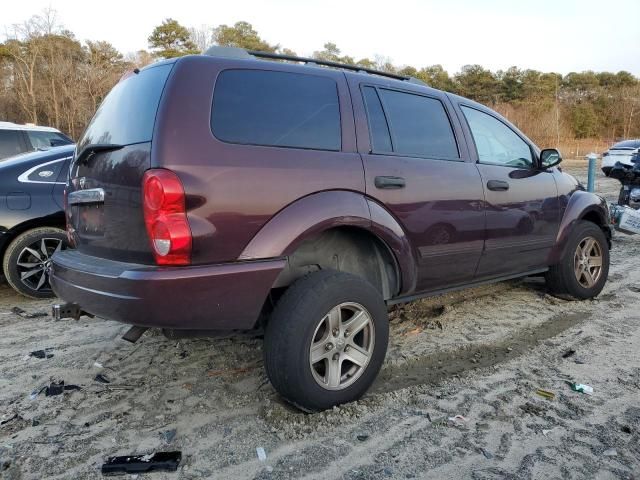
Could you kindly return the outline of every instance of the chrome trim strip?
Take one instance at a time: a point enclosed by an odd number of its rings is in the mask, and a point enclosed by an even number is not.
[[[94,189],[80,190],[74,191],[69,194],[67,200],[69,205],[73,205],[93,203],[103,203],[105,198],[105,191],[101,188],[92,188]]]

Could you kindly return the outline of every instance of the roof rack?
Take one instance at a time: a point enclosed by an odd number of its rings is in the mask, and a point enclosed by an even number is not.
[[[213,46],[206,50],[205,55],[229,58],[242,58],[247,59],[251,57],[299,62],[311,65],[319,65],[349,70],[357,72],[372,74],[423,85],[426,85],[426,83],[414,77],[407,76],[381,71],[360,66],[312,58],[281,54],[252,50],[247,50],[236,47],[229,47]]]

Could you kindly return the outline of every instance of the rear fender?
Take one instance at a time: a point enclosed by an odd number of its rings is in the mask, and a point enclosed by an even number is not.
[[[547,263],[551,265],[557,264],[563,256],[565,252],[568,239],[577,222],[587,217],[591,220],[597,220],[597,224],[604,230],[610,241],[609,225],[610,227],[610,220],[608,208],[605,200],[599,196],[589,192],[578,190],[571,195],[563,216],[561,220],[559,229],[554,246],[549,255]]]
[[[365,198],[363,194],[347,191],[327,191],[310,195],[296,201],[279,212],[258,232],[245,248],[238,260],[250,260],[285,257],[292,254],[302,242],[329,229],[339,227],[355,227],[370,231],[384,243],[393,254],[398,266],[401,283],[401,295],[415,288],[416,276],[415,264],[410,244],[400,225],[382,206]]]

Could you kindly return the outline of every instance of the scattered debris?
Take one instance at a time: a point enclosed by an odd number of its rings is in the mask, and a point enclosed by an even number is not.
[[[609,449],[608,449],[603,452],[603,456],[617,456],[617,451],[615,448],[611,448]]]
[[[581,365],[586,363],[584,361],[579,359],[575,359],[574,362],[575,363]]]
[[[266,453],[263,447],[257,447],[256,450],[258,458],[261,461],[266,461],[267,457]]]
[[[44,350],[38,350],[30,352],[29,356],[41,359],[50,358],[51,358],[55,355],[52,355],[54,354],[47,352],[51,350],[51,348],[48,348]]]
[[[555,398],[555,394],[552,392],[545,390],[541,389],[537,389],[535,393],[549,400],[553,400]]]
[[[548,434],[553,430],[551,429],[543,429],[542,432],[544,436],[548,436]]]
[[[588,385],[575,383],[569,383],[570,388],[575,391],[589,395],[593,395],[594,391],[592,387]]]
[[[103,367],[104,366],[100,363],[96,361],[95,361],[93,365],[94,367],[102,369]]]
[[[359,441],[363,442],[366,441],[369,437],[369,435],[367,434],[360,434],[356,437]]]
[[[168,444],[172,442],[175,438],[177,434],[177,433],[176,429],[171,429],[160,433],[160,434],[164,441]]]
[[[103,374],[98,374],[94,377],[94,381],[104,384],[108,384],[112,382]]]
[[[37,312],[29,313],[19,307],[13,307],[11,311],[13,313],[23,318],[31,319],[43,317],[47,316],[49,315],[45,312]]]
[[[4,419],[0,421],[0,425],[4,425],[16,419],[21,418],[17,413],[14,413],[13,415],[6,419]]]
[[[622,433],[631,434],[632,432],[631,428],[627,425],[623,425],[621,428]]]
[[[469,420],[463,416],[458,414],[453,417],[448,417],[448,421],[453,423],[457,425],[462,425],[468,422]]]
[[[492,454],[483,448],[481,446],[479,449],[482,454],[488,459],[492,459],[493,458],[493,454]]]
[[[69,384],[71,385],[65,385],[64,380],[57,383],[53,382],[48,386],[44,387],[38,391],[34,391],[31,395],[32,400],[44,391],[46,396],[56,396],[61,394],[65,391],[77,391],[82,390],[80,386]]]
[[[33,420],[32,418],[32,427],[36,427],[40,425],[40,424],[39,420],[38,420],[34,418]]]
[[[535,405],[531,403],[528,402],[518,407],[526,413],[531,414],[537,416],[542,416],[546,409],[539,405]]]
[[[571,356],[575,355],[576,351],[572,349],[567,350],[563,355],[562,353],[562,358],[566,359],[567,358],[571,357]]]
[[[172,452],[160,452],[144,455],[136,455],[113,457],[109,457],[106,462],[102,466],[101,470],[102,474],[127,473],[142,473],[154,471],[176,471],[180,463],[182,456],[181,451],[174,451]]]

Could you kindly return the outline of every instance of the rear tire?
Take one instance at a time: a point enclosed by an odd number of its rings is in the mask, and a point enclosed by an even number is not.
[[[564,256],[557,265],[552,266],[546,274],[547,287],[552,294],[565,299],[587,299],[595,297],[602,291],[607,279],[609,268],[609,248],[607,240],[603,232],[598,226],[591,222],[580,220],[576,225],[567,242]]]
[[[283,398],[306,412],[322,410],[359,399],[373,383],[382,365],[387,349],[389,324],[386,307],[381,295],[371,284],[359,277],[350,274],[329,270],[324,270],[309,274],[295,282],[279,300],[266,327],[264,343],[265,368],[271,383]]]
[[[3,269],[5,277],[10,286],[19,293],[27,297],[37,299],[54,298],[54,294],[49,283],[50,257],[59,245],[63,249],[66,245],[66,234],[63,230],[52,227],[40,227],[21,233],[8,246],[3,259]]]

